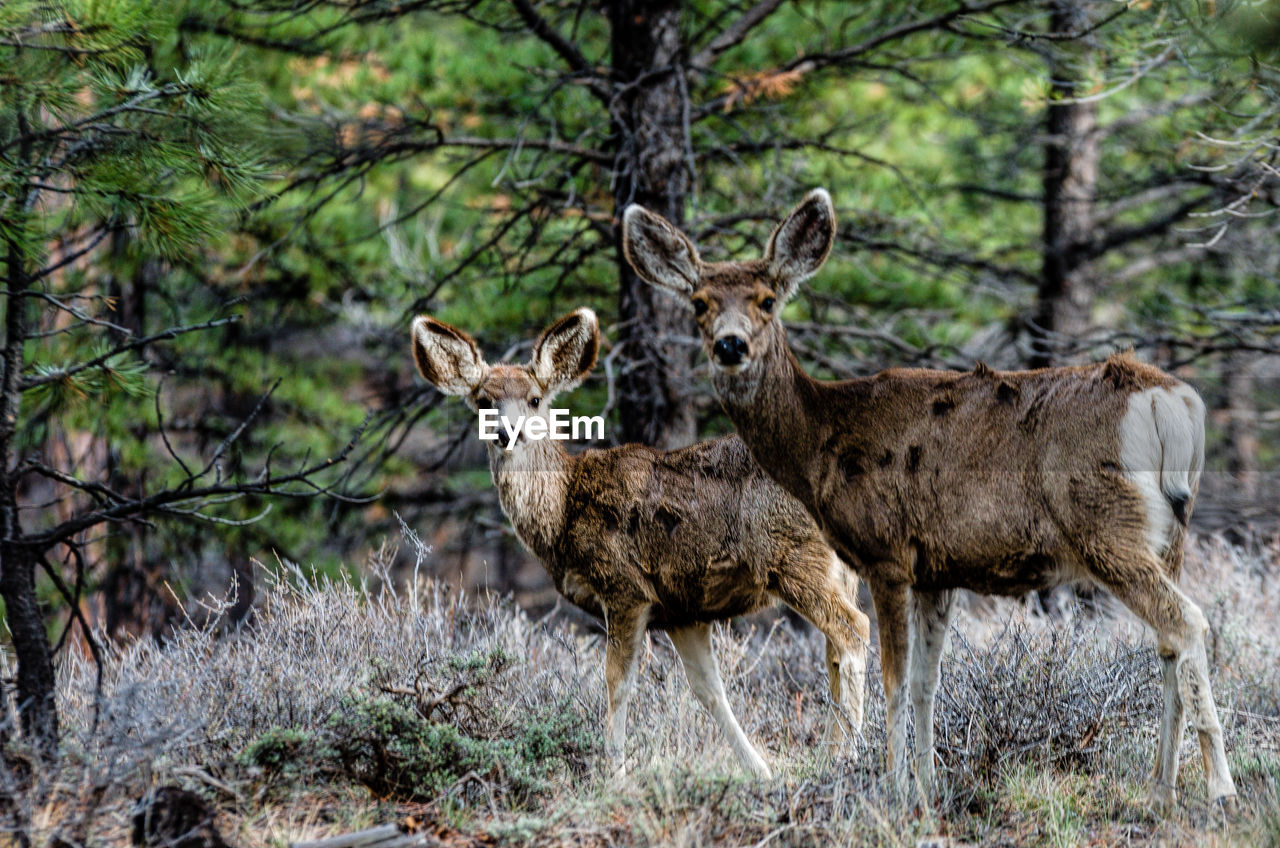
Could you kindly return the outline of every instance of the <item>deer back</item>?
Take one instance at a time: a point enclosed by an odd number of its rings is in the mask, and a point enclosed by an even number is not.
[[[730,436],[668,453],[637,444],[579,454],[566,499],[566,529],[554,555],[577,582],[593,587],[605,605],[652,604],[650,627],[669,628],[745,614],[769,603],[769,590],[779,569],[800,569],[799,560],[812,560],[816,569],[826,568],[826,556],[814,557],[823,548],[820,533],[801,505],[764,475],[739,438]]]
[[[971,373],[892,369],[869,379],[807,386],[819,395],[809,415],[786,414],[791,404],[763,404],[730,413],[758,455],[827,525],[841,555],[862,565],[891,560],[914,563],[910,583],[928,589],[965,585],[978,591],[1012,593],[1058,581],[1075,566],[1075,553],[1098,530],[1100,519],[1120,525],[1142,525],[1144,507],[1123,454],[1123,423],[1133,396],[1154,388],[1171,389],[1180,384],[1164,373],[1126,357],[1114,357],[1106,363],[1081,368],[999,373],[981,366]]]

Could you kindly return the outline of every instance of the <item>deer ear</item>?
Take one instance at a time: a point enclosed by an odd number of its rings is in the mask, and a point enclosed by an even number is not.
[[[700,261],[696,248],[678,229],[664,218],[636,204],[629,205],[623,214],[622,249],[627,261],[641,278],[652,285],[684,295],[691,295],[697,285]]]
[[[836,229],[835,211],[830,196],[823,188],[812,190],[776,228],[769,241],[765,256],[767,266],[776,283],[778,300],[785,300],[793,295],[797,286],[818,271],[825,262],[834,244]]]
[[[595,365],[599,347],[599,331],[597,317],[591,309],[582,307],[560,318],[545,329],[534,344],[531,366],[535,376],[548,394],[556,394],[574,388],[583,381]]]
[[[414,319],[411,329],[413,357],[422,376],[446,395],[467,395],[483,380],[487,365],[474,340],[463,331],[424,315]]]

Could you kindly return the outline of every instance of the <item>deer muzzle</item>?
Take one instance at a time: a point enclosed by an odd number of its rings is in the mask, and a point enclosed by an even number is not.
[[[725,335],[715,340],[713,347],[713,356],[719,365],[726,368],[731,368],[740,365],[746,357],[749,349],[746,340],[737,335]]]

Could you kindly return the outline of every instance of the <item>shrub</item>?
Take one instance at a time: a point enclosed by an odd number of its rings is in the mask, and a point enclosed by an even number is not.
[[[523,803],[546,789],[548,779],[564,766],[582,770],[592,739],[580,711],[567,702],[519,714],[515,720],[497,719],[492,688],[516,658],[501,646],[462,654],[449,654],[419,670],[413,689],[386,684],[391,667],[375,662],[373,679],[384,694],[346,698],[319,729],[272,728],[248,745],[237,759],[242,765],[260,769],[270,778],[307,776],[352,781],[367,786],[377,797],[400,800],[431,801],[463,781],[508,794]],[[460,791],[475,793],[470,784]]]
[[[567,710],[532,715],[507,738],[483,738],[470,735],[457,725],[425,719],[414,705],[389,697],[350,700],[315,734],[296,729],[271,731],[247,747],[240,760],[275,774],[318,773],[363,784],[379,797],[400,800],[432,801],[461,781],[471,779],[523,803],[548,788],[548,779],[565,766],[582,769],[591,740],[580,716]]]
[[[310,772],[316,768],[320,748],[315,733],[298,728],[272,728],[248,746],[237,759],[241,764],[259,768],[271,776],[290,775]]]

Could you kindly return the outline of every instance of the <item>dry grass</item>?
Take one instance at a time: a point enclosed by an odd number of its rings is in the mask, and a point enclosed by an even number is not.
[[[458,844],[909,845],[940,834],[956,844],[1280,845],[1280,554],[1274,546],[1250,553],[1202,539],[1190,554],[1185,582],[1214,627],[1214,681],[1243,805],[1225,824],[1203,802],[1203,773],[1192,733],[1184,739],[1181,806],[1164,820],[1147,810],[1143,786],[1154,752],[1159,695],[1156,663],[1145,636],[1125,613],[1077,614],[1069,623],[1048,623],[1013,602],[956,618],[938,708],[938,743],[947,792],[937,807],[922,812],[893,804],[882,781],[883,700],[873,662],[866,739],[850,741],[858,760],[817,746],[829,718],[820,637],[779,626],[767,631],[718,631],[715,643],[733,704],[745,728],[777,766],[774,782],[746,780],[713,725],[692,699],[666,637],[651,636],[632,713],[628,776],[613,776],[595,739],[604,711],[600,639],[530,620],[500,598],[457,598],[428,581],[400,591],[320,582],[292,569],[267,593],[252,627],[230,637],[192,628],[163,645],[148,641],[113,646],[108,664],[101,724],[92,734],[93,667],[69,657],[60,670],[60,702],[69,732],[65,764],[25,786],[8,785],[8,827],[24,827],[41,846],[57,831],[69,844],[126,845],[132,803],[150,787],[177,782],[216,804],[223,834],[236,845],[281,845],[411,817],[431,823],[444,842]],[[453,728],[480,751],[466,775],[449,772],[427,792],[378,784],[334,753],[369,704],[398,704],[431,726]],[[393,739],[404,727],[387,725],[403,763],[431,753],[420,739]]]

